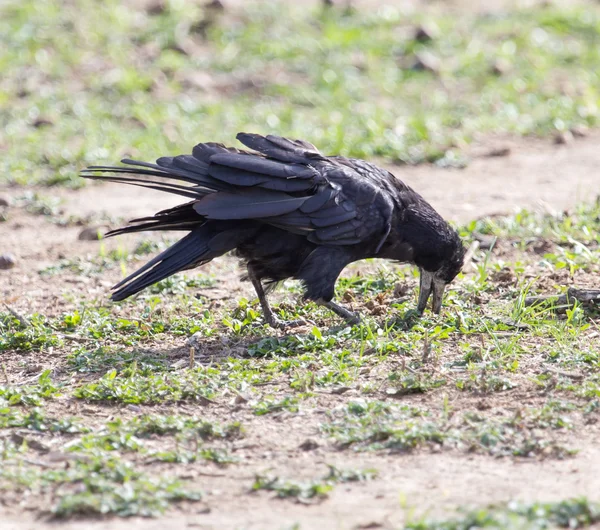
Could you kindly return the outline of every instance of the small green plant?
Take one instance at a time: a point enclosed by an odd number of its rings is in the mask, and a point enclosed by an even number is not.
[[[465,511],[464,515],[453,519],[436,521],[422,520],[408,523],[404,528],[408,530],[458,530],[476,528],[500,530],[509,530],[518,529],[535,530],[545,528],[584,528],[600,521],[600,507],[597,503],[591,502],[584,498],[552,503],[541,503],[525,504],[514,502],[505,505],[493,506],[472,511]]]
[[[46,370],[38,377],[38,381],[36,385],[13,386],[0,386],[0,406],[4,405],[9,407],[15,405],[40,406],[44,400],[51,399],[59,395],[59,387],[52,382],[50,370]]]
[[[279,479],[279,477],[270,477],[261,475],[257,475],[252,486],[252,491],[264,490],[274,492],[278,498],[291,498],[300,502],[307,502],[323,500],[328,494],[338,483],[365,481],[374,479],[378,475],[377,471],[372,469],[363,470],[340,469],[330,465],[328,474],[318,480],[303,482]]]

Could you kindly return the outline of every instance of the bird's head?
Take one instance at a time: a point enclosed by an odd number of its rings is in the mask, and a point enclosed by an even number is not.
[[[432,311],[440,314],[445,287],[456,277],[463,267],[465,250],[459,235],[421,196],[403,184],[396,180],[399,199],[396,204],[397,219],[396,224],[388,240],[395,242],[386,249],[386,256],[404,262],[411,262],[418,266],[420,273],[420,288],[417,309],[422,314],[433,292]]]
[[[464,247],[457,233],[453,231],[441,256],[437,255],[437,259],[427,260],[421,263],[418,263],[420,272],[420,287],[417,309],[421,314],[425,309],[432,294],[432,311],[438,315],[441,311],[443,296],[446,287],[458,274],[461,270],[463,266],[465,251]]]

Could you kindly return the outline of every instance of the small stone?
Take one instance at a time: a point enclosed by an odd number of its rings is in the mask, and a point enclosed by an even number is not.
[[[50,449],[47,445],[40,442],[34,439],[26,439],[28,447],[40,453],[47,453],[51,450]]]
[[[171,367],[176,369],[180,369],[188,367],[189,363],[189,359],[180,359],[172,363]]]
[[[299,449],[303,450],[304,451],[310,451],[318,448],[319,444],[315,441],[311,439],[306,439],[303,443],[299,445]]]
[[[205,5],[206,8],[218,11],[224,11],[225,7],[221,0],[212,0]]]
[[[432,40],[436,38],[439,34],[439,29],[436,24],[431,23],[427,23],[417,27],[414,34],[414,39],[420,42],[427,42]]]
[[[398,282],[394,285],[393,296],[395,298],[399,298],[404,296],[408,293],[410,289],[410,285],[406,282]]]
[[[4,197],[5,196],[0,196],[0,207],[8,207],[10,203],[9,202],[8,198]]]
[[[241,394],[236,394],[235,398],[234,399],[234,403],[235,405],[239,405],[247,403],[250,399],[250,396],[246,395],[244,395],[240,393]]]
[[[509,268],[505,267],[500,270],[494,271],[491,275],[491,279],[495,282],[502,284],[508,284],[514,282],[514,276],[512,272]]]
[[[91,227],[86,227],[80,232],[78,236],[78,240],[93,241],[99,240],[103,238],[102,233],[102,229],[105,227],[96,226]]]
[[[40,117],[34,121],[32,125],[36,128],[40,128],[49,126],[54,125],[52,121],[48,119]]]
[[[512,70],[512,63],[508,60],[501,58],[497,58],[492,67],[492,72],[496,75],[501,76],[506,74]]]
[[[574,137],[586,137],[588,134],[588,128],[584,125],[574,125],[570,130],[570,131]]]
[[[436,56],[429,52],[422,52],[416,54],[416,59],[412,67],[413,70],[422,71],[429,71],[435,73],[440,72],[440,60]]]
[[[150,15],[160,15],[166,12],[168,8],[167,2],[164,0],[153,0],[146,5],[146,12]]]
[[[479,248],[483,250],[491,250],[496,245],[497,241],[497,237],[485,234],[482,234],[478,232],[473,232],[473,238],[480,243]]]
[[[23,444],[25,441],[25,437],[17,433],[12,433],[10,437],[10,439],[14,444],[19,446]]]
[[[511,148],[506,146],[502,146],[504,147],[498,147],[490,149],[490,150],[483,155],[486,157],[505,157],[510,155],[511,153]]]
[[[573,141],[574,137],[573,133],[570,131],[565,131],[557,134],[554,138],[554,143],[558,145],[565,145],[570,143]]]
[[[43,368],[41,365],[35,364],[28,364],[25,368],[25,372],[29,374],[32,374],[41,372]]]
[[[532,247],[532,249],[535,253],[539,255],[543,255],[549,253],[553,250],[554,246],[552,242],[548,240],[543,239],[543,240],[536,241]]]
[[[0,270],[8,270],[14,268],[16,265],[16,259],[13,254],[7,253],[5,254],[0,254]]]
[[[338,387],[336,387],[331,390],[331,394],[340,395],[345,393],[351,389],[350,387],[342,386]]]

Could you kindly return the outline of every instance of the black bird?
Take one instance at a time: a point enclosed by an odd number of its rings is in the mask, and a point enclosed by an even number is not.
[[[177,272],[202,265],[232,250],[246,262],[247,274],[255,289],[267,323],[273,327],[297,324],[280,322],[273,313],[266,298],[267,288],[274,283],[290,278],[301,280],[305,289],[304,298],[325,306],[351,323],[359,322],[359,317],[333,301],[335,281],[349,263],[368,258],[383,258],[416,264],[420,270],[419,312],[423,312],[433,291],[432,310],[440,313],[445,286],[455,278],[463,264],[464,248],[458,235],[421,196],[387,171],[365,161],[339,156],[323,156],[311,143],[274,136],[240,133],[236,138],[253,152],[232,148],[216,143],[201,143],[194,147],[192,155],[159,158],[155,164],[125,159],[121,162],[133,167],[92,166],[84,170],[83,177],[131,184],[184,196],[192,200],[149,217],[132,220],[129,225],[109,232],[106,236],[152,230],[179,230],[189,232],[182,239],[113,287],[112,300],[120,301]]]

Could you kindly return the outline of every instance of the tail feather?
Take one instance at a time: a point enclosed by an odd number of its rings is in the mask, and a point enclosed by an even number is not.
[[[106,235],[106,237],[127,233],[148,231],[171,230],[194,230],[206,222],[205,219],[198,215],[193,208],[194,201],[179,205],[159,212],[153,216],[144,217],[131,220],[128,226],[122,227],[109,231]]]
[[[80,174],[85,178],[123,183],[167,192],[198,199],[217,191],[226,191],[231,189],[230,185],[209,176],[207,164],[192,157],[181,156],[183,157],[165,157],[158,159],[157,164],[150,163],[128,159],[124,159],[120,162],[135,167],[101,166],[91,166],[83,170]],[[192,185],[175,184],[173,180],[185,182]],[[195,161],[195,164],[190,162],[190,159]]]
[[[208,231],[205,226],[191,232],[166,250],[148,262],[139,269],[114,286],[115,291],[110,298],[114,301],[121,301],[151,285],[180,271],[202,264],[216,257],[215,253],[208,248],[207,241]]]
[[[128,184],[187,197],[191,202],[159,212],[153,216],[136,219],[126,226],[108,232],[107,236],[137,232],[167,230],[190,230],[183,238],[113,287],[112,301],[120,301],[165,278],[180,271],[201,265],[233,249],[254,235],[261,226],[261,220],[288,214],[296,210],[308,200],[319,181],[319,173],[307,162],[321,156],[310,144],[277,137],[264,137],[242,134],[239,138],[249,147],[258,152],[251,152],[214,143],[199,144],[193,148],[192,154],[158,158],[154,164],[125,158],[121,161],[125,166],[92,166],[82,171],[82,177]],[[307,231],[297,219],[291,232],[300,233]]]
[[[183,221],[167,220],[163,221],[155,220],[153,222],[149,221],[144,223],[122,227],[110,231],[105,234],[105,237],[109,237],[129,233],[151,231],[171,230],[170,231],[192,230],[198,226],[198,221]]]
[[[120,301],[165,278],[181,271],[199,266],[234,249],[242,242],[255,236],[256,232],[261,225],[248,224],[243,227],[226,223],[209,221],[199,226],[194,227],[191,232],[113,287],[115,291],[110,298],[115,301]],[[137,231],[137,227],[133,226],[131,231]]]
[[[202,188],[188,187],[168,182],[158,182],[132,177],[123,177],[103,175],[89,175],[85,174],[82,176],[94,180],[105,180],[133,185],[144,188],[175,194],[193,199],[197,199],[213,192]],[[106,172],[109,170],[101,170]]]

